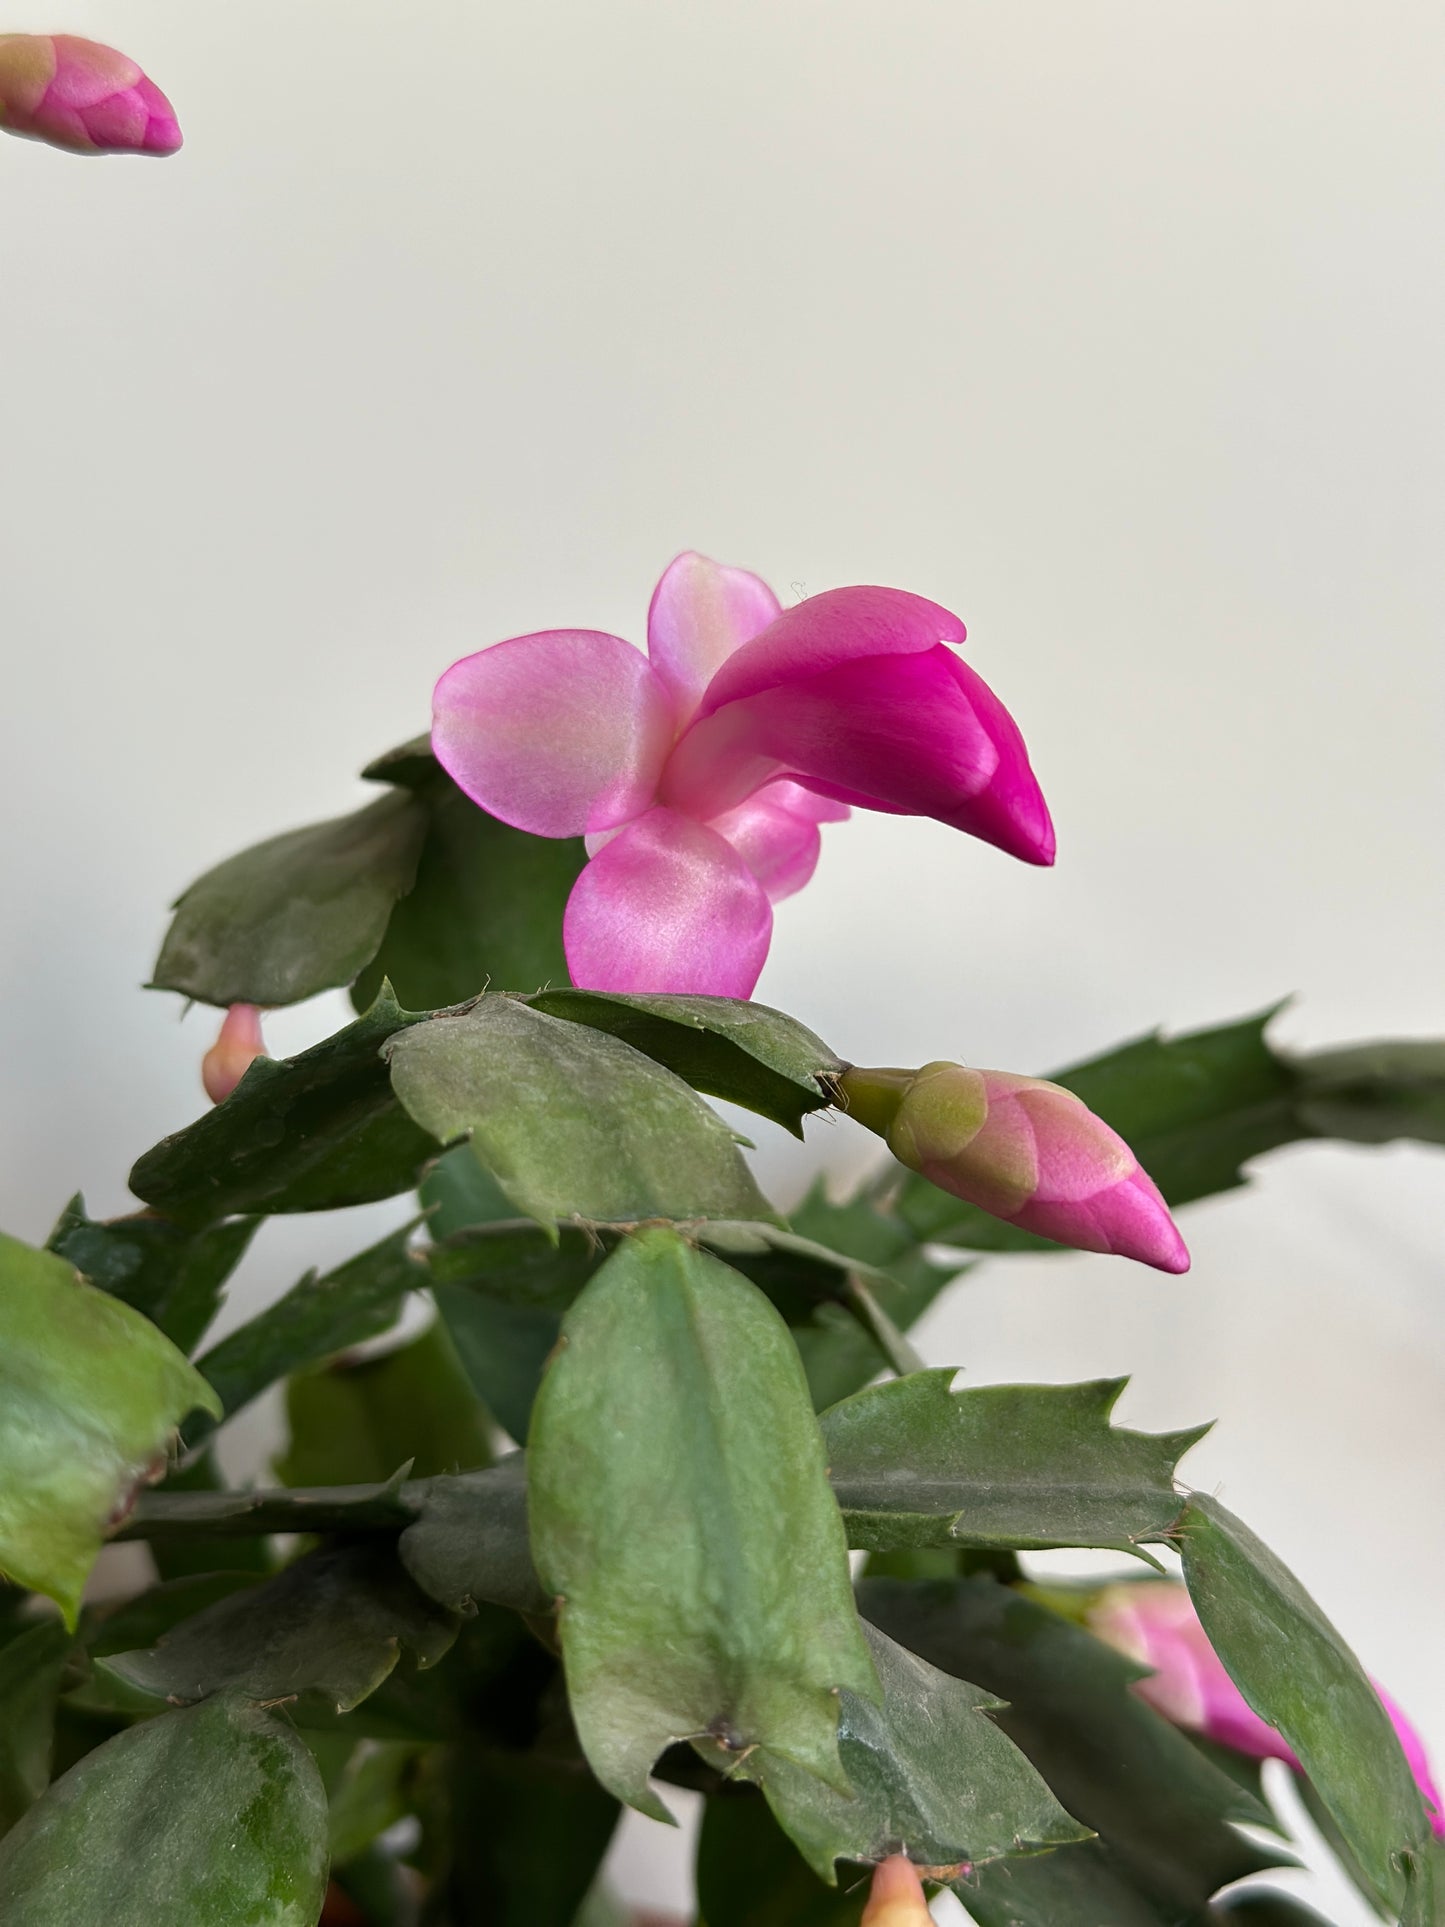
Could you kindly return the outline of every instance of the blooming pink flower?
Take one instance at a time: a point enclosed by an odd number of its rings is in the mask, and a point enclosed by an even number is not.
[[[253,1060],[267,1054],[262,1034],[259,1009],[251,1004],[235,1004],[229,1008],[216,1042],[206,1054],[202,1064],[202,1082],[212,1103],[219,1104],[234,1090]]]
[[[98,43],[68,35],[0,34],[0,129],[83,153],[124,151],[163,155],[173,153],[183,144],[178,122],[168,100],[129,57]]]
[[[964,624],[936,604],[906,592],[862,586],[824,592],[785,612],[758,577],[687,552],[669,566],[651,599],[646,657],[618,636],[568,629],[514,638],[454,664],[435,689],[433,749],[465,794],[502,821],[544,837],[587,836],[590,856],[568,903],[563,934],[572,981],[589,989],[750,995],[768,951],[773,904],[804,886],[818,861],[820,823],[844,818],[852,804],[891,813],[933,816],[1036,864],[1053,861],[1053,829],[1017,727],[1001,703],[949,645],[964,641]]]
[[[894,1855],[878,1864],[873,1875],[869,1899],[861,1918],[860,1927],[931,1927],[931,1917],[918,1873],[910,1861],[904,1855]]]
[[[1123,1139],[1065,1088],[1042,1080],[939,1061],[917,1071],[851,1068],[839,1079],[843,1104],[860,1122],[882,1134],[898,1160],[947,1191],[1005,1221],[1068,1246],[1129,1256],[1175,1274],[1189,1269],[1189,1255],[1160,1193]]]
[[[1252,1758],[1277,1758],[1299,1771],[1300,1761],[1278,1731],[1263,1720],[1248,1705],[1212,1647],[1184,1585],[1166,1581],[1142,1581],[1105,1588],[1088,1614],[1089,1626],[1104,1642],[1154,1670],[1133,1689],[1169,1721]],[[1421,1738],[1402,1711],[1376,1681],[1372,1683],[1390,1719],[1425,1801],[1434,1833],[1445,1838],[1445,1814]]]

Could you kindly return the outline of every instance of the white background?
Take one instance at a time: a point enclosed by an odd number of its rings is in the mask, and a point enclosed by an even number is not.
[[[1041,874],[934,825],[872,817],[830,831],[817,881],[783,911],[761,989],[855,1059],[1047,1069],[1159,1022],[1185,1028],[1299,994],[1276,1030],[1291,1045],[1445,1028],[1437,840],[1442,811],[1441,354],[1445,17],[1432,0],[1106,0],[776,0],[374,4],[372,0],[73,0],[0,25],[88,32],[134,52],[178,103],[190,144],[173,163],[85,162],[12,141],[0,152],[0,612],[5,664],[0,1222],[38,1238],[77,1185],[97,1213],[124,1209],[131,1156],[193,1113],[210,1018],[141,990],[174,891],[235,847],[358,801],[355,768],[424,725],[432,680],[457,654],[516,631],[566,623],[640,634],[652,580],[684,545],[757,569],[785,596],[859,580],[917,589],[965,615],[974,661],[1020,717],[1060,828],[1059,868]],[[1270,1159],[1251,1189],[1186,1213],[1196,1266],[1183,1282],[1093,1256],[994,1265],[932,1314],[922,1343],[975,1381],[1133,1371],[1132,1422],[1222,1421],[1189,1464],[1288,1559],[1445,1754],[1445,1649],[1439,1641],[1442,1167],[1425,1151],[1301,1147]],[[268,1231],[246,1270],[248,1306],[368,1235],[385,1212]],[[845,1127],[814,1129],[805,1155],[767,1141],[768,1175],[786,1198],[819,1163],[858,1169],[867,1147]],[[639,1832],[623,1866],[637,1892],[666,1893],[674,1876]],[[339,1004],[275,1022],[283,1047],[330,1028]]]

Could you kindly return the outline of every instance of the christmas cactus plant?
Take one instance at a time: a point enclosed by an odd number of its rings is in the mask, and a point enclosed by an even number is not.
[[[1287,1568],[1179,1465],[1205,1427],[1148,1435],[1113,1423],[1122,1382],[974,1385],[916,1355],[907,1331],[968,1267],[1067,1246],[1187,1271],[1175,1210],[1235,1186],[1256,1159],[1300,1139],[1445,1142],[1445,1047],[1397,1041],[1295,1057],[1270,1043],[1267,1013],[1180,1037],[1151,1033],[1046,1079],[954,1063],[862,1067],[798,1016],[750,1001],[783,902],[852,809],[934,818],[1029,864],[1053,861],[1051,818],[1014,718],[963,657],[964,624],[935,602],[892,588],[837,587],[784,609],[757,576],[688,553],[662,574],[639,647],[593,629],[553,630],[494,643],[440,674],[431,731],[368,765],[373,801],[220,862],[179,898],[152,986],[225,1012],[199,1073],[212,1108],[138,1157],[134,1214],[98,1221],[74,1198],[44,1249],[0,1241],[0,1919],[25,1927],[601,1926],[628,1918],[598,1872],[624,1806],[667,1820],[678,1788],[702,1797],[696,1892],[705,1927],[921,1927],[931,1891],[951,1887],[979,1927],[1140,1927],[1318,1918],[1243,1881],[1292,1860],[1260,1763],[1284,1760],[1345,1869],[1380,1917],[1423,1927],[1445,1916],[1441,1805],[1419,1737]],[[81,41],[0,36],[0,121],[68,147],[166,152],[180,143],[173,115],[132,63]],[[211,1341],[229,1279],[267,1220],[415,1195],[400,1228]],[[787,1216],[767,1199],[716,1099],[790,1129],[842,1110],[881,1138],[877,1168],[851,1196],[820,1183]],[[270,1486],[228,1487],[216,1448],[222,1427],[278,1386],[288,1431]],[[344,986],[356,1018],[289,1059],[265,1053],[263,1013]],[[1042,1579],[1030,1556],[1061,1547],[1132,1557],[1138,1577],[1103,1585]],[[130,1596],[88,1599],[91,1567],[113,1540],[142,1543],[150,1565]]]

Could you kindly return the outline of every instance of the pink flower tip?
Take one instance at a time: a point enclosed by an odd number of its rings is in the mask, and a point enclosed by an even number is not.
[[[876,1866],[873,1876],[869,1899],[861,1918],[860,1927],[931,1927],[931,1919],[918,1873],[906,1856],[893,1855]]]
[[[251,1004],[235,1004],[229,1008],[215,1043],[205,1055],[202,1064],[202,1081],[207,1094],[214,1104],[220,1104],[236,1087],[255,1058],[267,1055],[261,1029],[261,1012]]]
[[[861,1122],[883,1135],[897,1159],[941,1188],[1009,1223],[1072,1248],[1123,1255],[1175,1274],[1189,1269],[1189,1254],[1160,1193],[1123,1139],[1068,1090],[1047,1081],[938,1061],[916,1071],[849,1069],[840,1081],[844,1105]]]
[[[0,130],[80,153],[128,152],[167,156],[182,147],[182,134],[169,100],[129,57],[99,43],[68,35],[0,34]]]
[[[1146,1581],[1119,1584],[1103,1589],[1088,1612],[1088,1624],[1097,1637],[1152,1671],[1132,1689],[1167,1720],[1250,1758],[1278,1758],[1298,1772],[1301,1763],[1281,1734],[1251,1709],[1211,1645],[1186,1588],[1174,1581]],[[1432,1831],[1445,1839],[1445,1814],[1423,1742],[1410,1720],[1377,1682],[1372,1682],[1396,1734],[1426,1806]]]

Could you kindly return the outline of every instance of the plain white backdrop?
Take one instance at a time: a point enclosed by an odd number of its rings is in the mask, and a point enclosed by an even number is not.
[[[852,1059],[1046,1070],[1150,1026],[1214,1022],[1297,992],[1276,1033],[1297,1046],[1442,1029],[1442,384],[1445,17],[1431,0],[1084,0],[716,0],[424,0],[405,8],[364,0],[68,0],[59,17],[30,0],[0,26],[85,32],[130,50],[174,97],[189,141],[173,163],[84,162],[12,141],[0,153],[0,622],[5,666],[0,1223],[39,1238],[77,1186],[97,1213],[123,1210],[132,1156],[194,1113],[210,1017],[141,990],[174,892],[232,849],[360,800],[359,765],[424,726],[433,678],[458,654],[519,630],[573,624],[639,636],[654,577],[686,545],[758,570],[785,596],[866,580],[922,591],[966,617],[973,660],[1021,719],[1060,830],[1057,871],[1031,871],[935,825],[866,817],[829,831],[815,883],[783,910],[759,996],[796,1012]],[[1222,1421],[1188,1465],[1278,1548],[1445,1754],[1445,1651],[1440,1643],[1444,1166],[1426,1151],[1298,1147],[1260,1165],[1253,1187],[1185,1214],[1196,1266],[1181,1282],[1098,1257],[1063,1257],[982,1268],[926,1321],[923,1349],[977,1381],[1135,1372],[1124,1416],[1146,1426]],[[385,1210],[269,1230],[247,1263],[240,1312],[373,1233]],[[846,1125],[762,1145],[766,1174],[785,1200],[820,1166],[857,1171],[870,1146]],[[638,1894],[676,1895],[679,1860],[634,1829],[620,1871]],[[331,1028],[340,1000],[274,1022],[278,1048]],[[1312,1889],[1336,1921],[1363,1919],[1348,1897]]]

